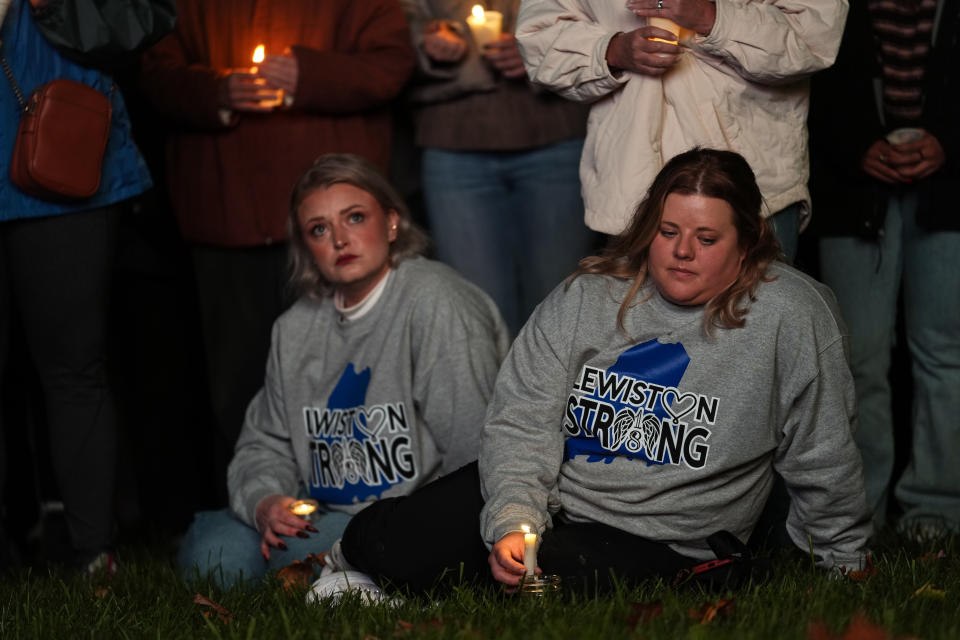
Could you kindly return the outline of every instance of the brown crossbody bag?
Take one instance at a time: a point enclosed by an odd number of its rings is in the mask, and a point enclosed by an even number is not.
[[[21,107],[22,111],[11,161],[10,175],[12,183],[21,190],[39,199],[59,201],[81,200],[93,196],[99,187],[104,155],[110,132],[112,84],[109,97],[85,84],[66,79],[55,79],[36,88],[25,101],[4,56],[0,56],[0,62]]]

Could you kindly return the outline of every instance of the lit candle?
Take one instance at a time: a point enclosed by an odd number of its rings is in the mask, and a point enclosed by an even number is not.
[[[671,20],[664,18],[648,17],[648,25],[656,27],[672,33],[676,37],[672,40],[668,40],[660,38],[649,38],[649,40],[657,42],[666,42],[671,44],[675,44],[685,42],[692,38],[694,34],[692,30],[684,28]],[[662,56],[667,56],[670,54],[656,54]]]
[[[312,514],[319,508],[319,504],[316,500],[310,499],[303,500],[298,500],[293,502],[288,506],[288,510],[293,514],[298,516],[304,519],[309,520]]]
[[[262,44],[258,44],[256,47],[252,56],[252,60],[256,65],[264,61],[265,55],[265,46]]]
[[[530,532],[530,526],[524,525],[521,527],[524,532],[524,563],[526,575],[530,576],[534,575],[536,566],[536,556],[537,534]]]
[[[470,28],[477,45],[482,49],[485,45],[500,39],[502,22],[502,13],[495,11],[485,11],[481,5],[474,5],[472,9],[472,14],[466,18],[466,20]]]

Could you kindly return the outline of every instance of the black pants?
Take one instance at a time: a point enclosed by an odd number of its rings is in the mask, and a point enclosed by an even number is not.
[[[17,375],[16,371],[5,371],[11,326],[16,314],[22,323],[28,350],[38,372],[43,389],[53,469],[64,502],[66,519],[73,547],[86,556],[111,547],[114,536],[114,504],[117,426],[116,410],[108,382],[106,364],[107,310],[115,248],[118,206],[84,212],[0,223],[0,383],[4,374]],[[24,452],[5,452],[0,436],[0,484],[4,475],[6,455],[24,455]]]
[[[489,552],[480,535],[479,514],[483,505],[477,463],[471,463],[407,496],[378,501],[357,514],[348,525],[341,542],[343,554],[351,564],[383,584],[387,584],[416,593],[459,581],[492,582],[488,561]],[[595,523],[570,523],[555,517],[553,528],[545,531],[537,562],[544,573],[561,575],[565,591],[602,592],[611,589],[618,580],[628,585],[653,577],[673,578],[680,571],[696,565],[698,561],[677,553],[664,544],[648,540],[606,525]]]
[[[233,453],[250,401],[263,385],[265,368],[273,323],[288,305],[285,289],[287,249],[286,243],[267,247],[233,248],[194,246],[192,251],[198,294],[208,386],[215,424],[213,466],[219,484],[216,489],[220,502],[226,504],[226,470]]]

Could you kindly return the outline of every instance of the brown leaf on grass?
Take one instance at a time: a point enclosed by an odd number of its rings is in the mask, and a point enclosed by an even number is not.
[[[864,569],[857,571],[850,571],[848,575],[853,580],[857,582],[865,582],[877,574],[877,569],[875,568],[872,556],[868,554]]]
[[[930,562],[940,560],[946,557],[945,551],[942,549],[935,553],[928,552],[919,557],[917,561],[924,562]]]
[[[921,597],[931,599],[945,599],[945,591],[943,590],[934,588],[928,581],[914,592],[914,597]]]
[[[197,592],[194,597],[193,602],[207,608],[212,609],[222,623],[226,624],[230,622],[232,618],[232,614],[218,603],[207,598]],[[203,612],[204,617],[211,617],[211,613],[208,609]]]
[[[661,601],[654,601],[646,603],[631,603],[632,610],[627,619],[627,623],[630,629],[635,629],[637,625],[641,623],[645,624],[660,616],[664,610]]]
[[[728,617],[734,612],[734,599],[720,599],[713,603],[708,603],[700,607],[699,610],[691,608],[689,611],[689,615],[692,620],[698,620],[701,625],[708,624],[718,617]]]
[[[307,588],[313,581],[315,577],[315,565],[325,566],[326,551],[321,554],[310,554],[302,560],[297,560],[279,570],[277,575],[282,581],[284,589],[288,591],[301,588]]]
[[[110,591],[109,587],[98,587],[93,590],[93,594],[96,598],[100,599],[104,599],[109,595]]]
[[[894,640],[893,636],[886,631],[882,626],[872,623],[862,612],[855,614],[842,635],[832,634],[822,621],[816,621],[809,623],[807,636],[808,640]],[[901,637],[897,640],[915,640],[907,637]]]
[[[415,632],[422,635],[432,627],[434,629],[445,629],[445,623],[439,619],[435,618],[428,621],[416,624],[400,619],[396,620],[400,629],[393,633],[395,637],[404,635]]]

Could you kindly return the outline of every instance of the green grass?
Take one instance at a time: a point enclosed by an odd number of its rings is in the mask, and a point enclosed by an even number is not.
[[[188,583],[178,579],[168,553],[142,547],[122,549],[122,571],[113,581],[25,570],[0,580],[0,638],[357,638],[439,638],[509,640],[532,640],[542,638],[642,638],[646,640],[691,638],[782,639],[824,638],[810,631],[811,623],[820,622],[828,637],[844,638],[851,620],[859,614],[882,629],[856,638],[960,638],[960,562],[956,537],[920,545],[893,538],[875,545],[876,575],[864,582],[832,578],[812,568],[808,560],[794,556],[778,560],[777,576],[765,584],[719,594],[708,594],[692,588],[676,591],[656,582],[603,597],[536,600],[507,595],[498,589],[450,588],[435,598],[409,599],[400,606],[364,606],[357,597],[347,597],[339,604],[305,605],[305,589],[286,590],[278,579],[269,579],[260,589],[221,591],[208,582]],[[733,603],[708,623],[691,614],[723,598]],[[230,615],[224,621],[210,608],[193,602],[198,593],[221,605]],[[661,612],[645,622],[636,618],[656,605]],[[920,560],[924,553],[942,551],[945,557]],[[926,584],[930,588],[921,596],[915,592]]]

